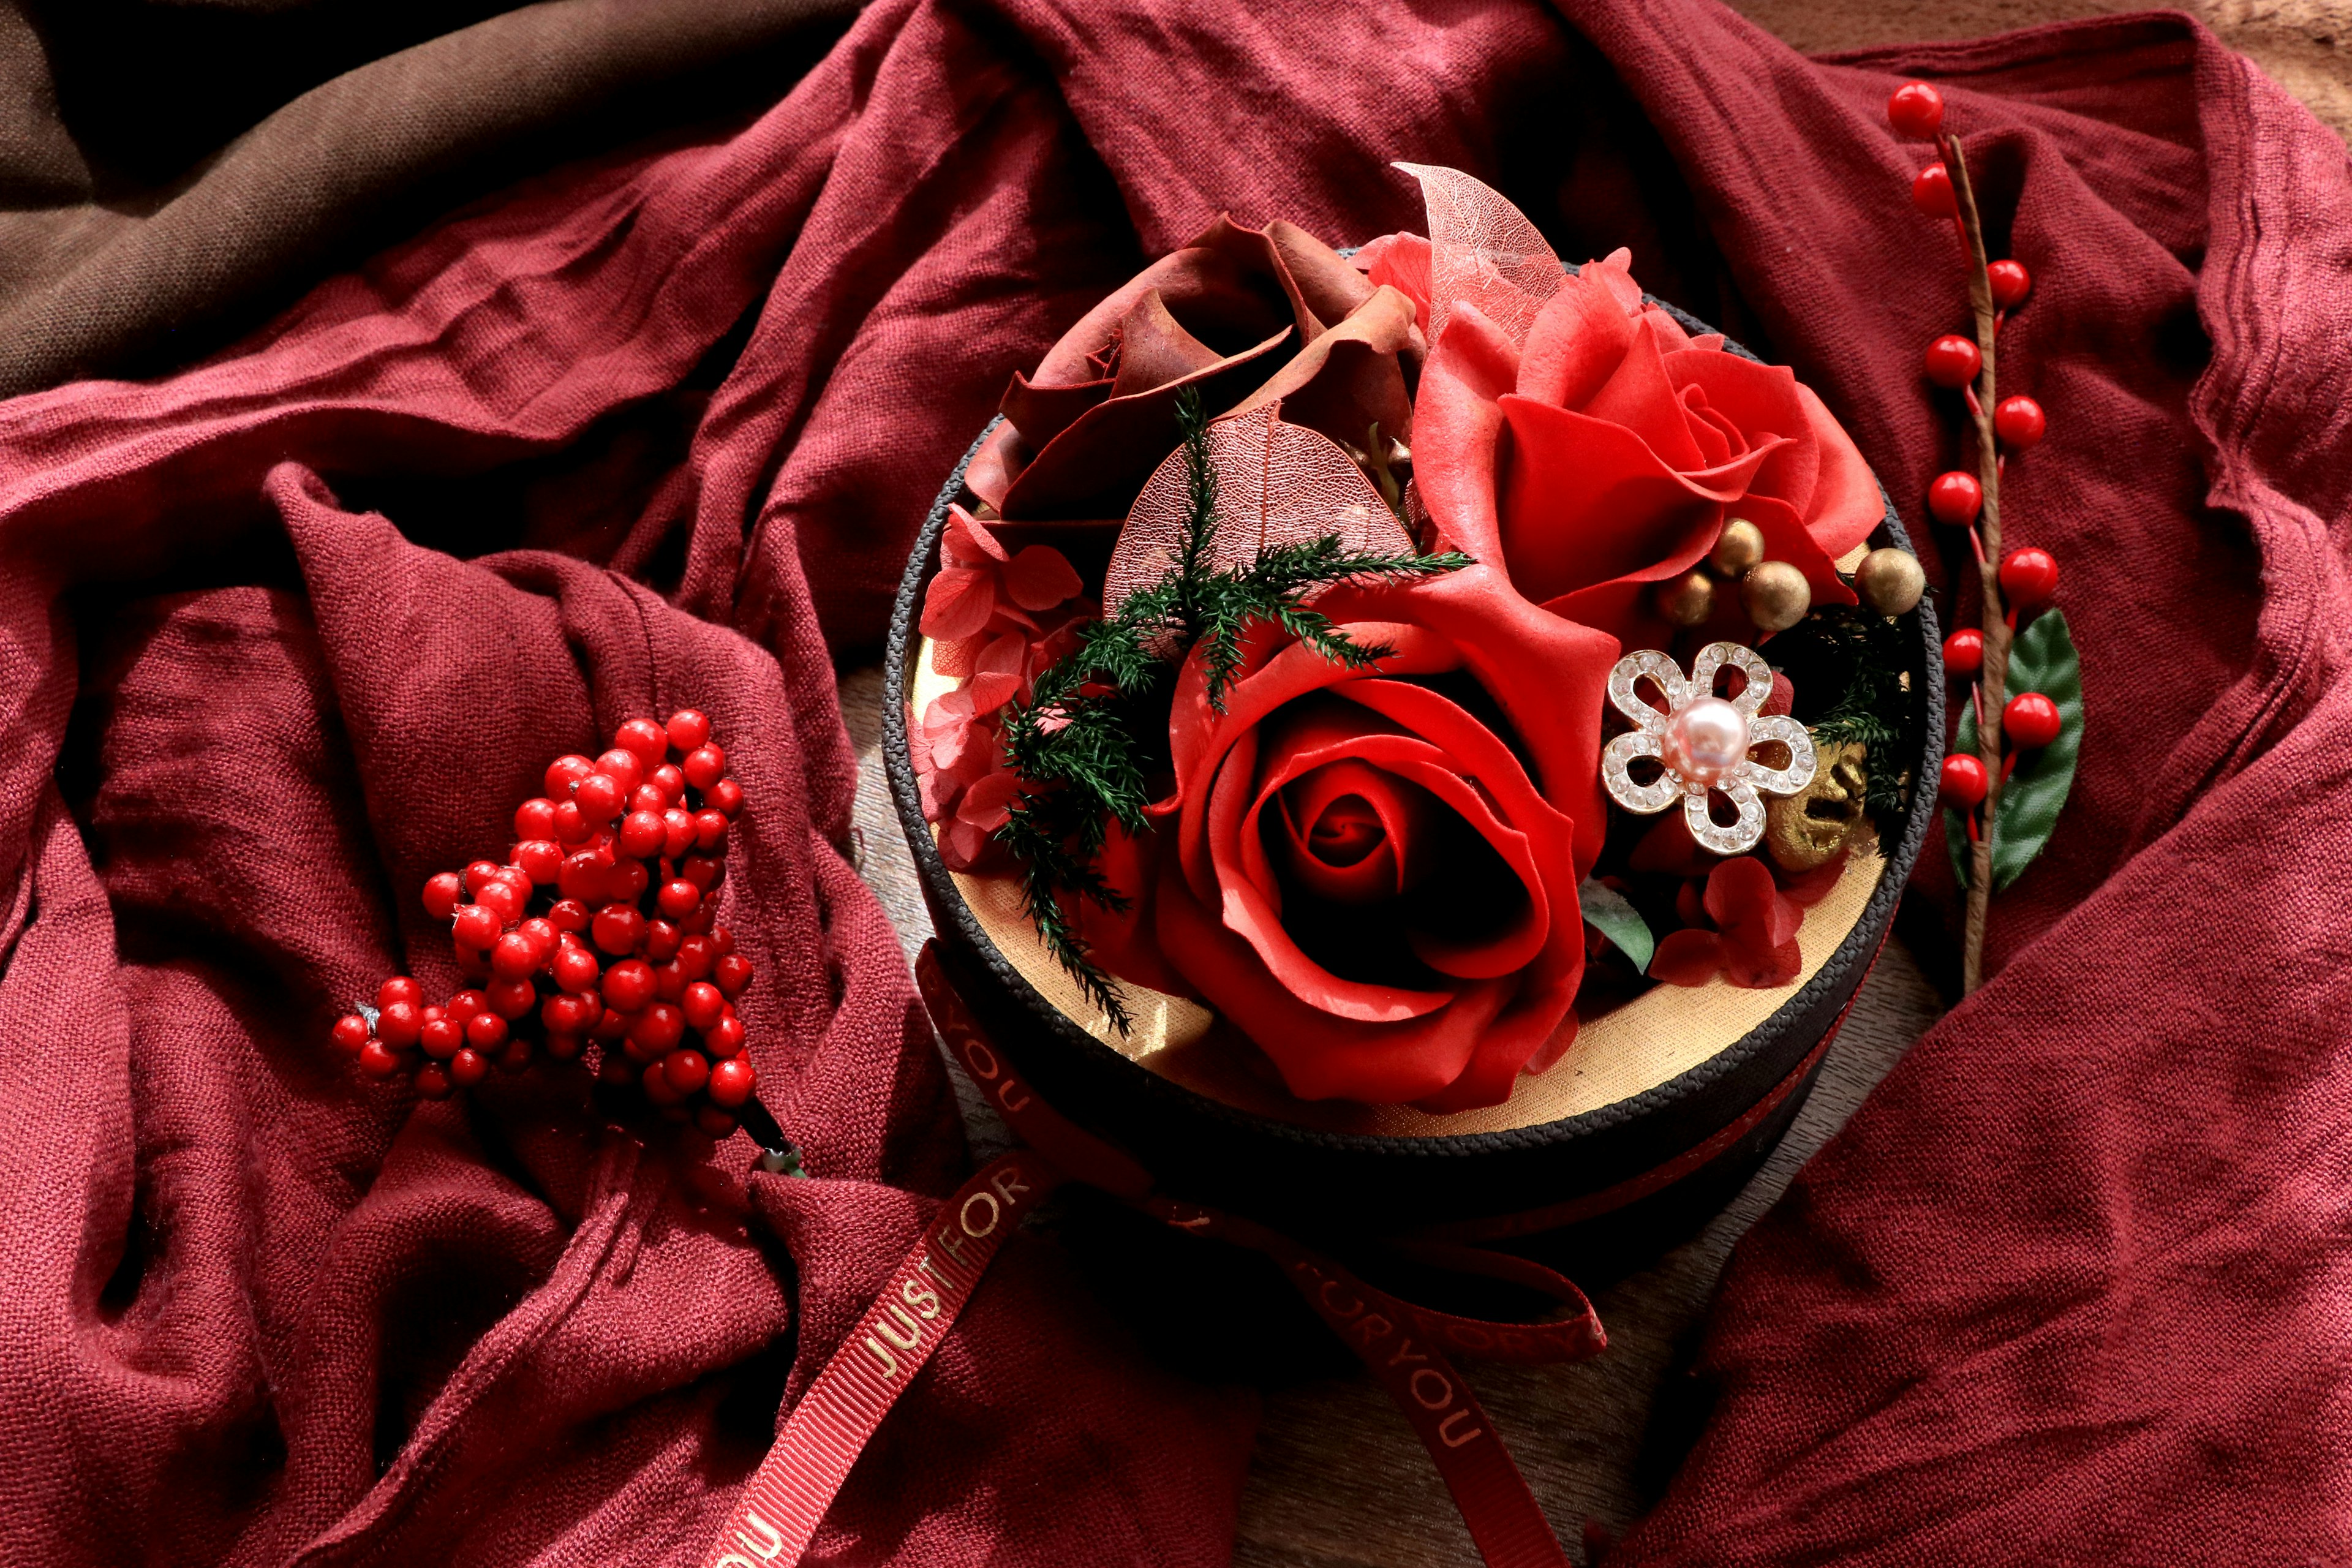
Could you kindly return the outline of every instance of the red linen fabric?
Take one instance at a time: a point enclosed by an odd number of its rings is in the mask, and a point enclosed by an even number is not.
[[[2011,535],[2061,554],[2094,717],[2076,795],[2055,844],[1995,915],[1992,985],[1928,1039],[1742,1254],[1708,1357],[1727,1397],[1678,1490],[1626,1550],[1634,1563],[2331,1556],[2345,1548],[2340,957],[2336,830],[2352,721],[2341,693],[2347,204],[2342,144],[2187,21],[2127,19],[1815,67],[1703,0],[1465,0],[1412,8],[885,0],[772,112],[545,176],[331,281],[256,338],[162,382],[76,384],[0,406],[0,1543],[30,1563],[691,1563],[772,1428],[963,1165],[949,1094],[889,931],[845,857],[853,762],[833,703],[833,656],[871,648],[924,507],[1008,381],[1106,292],[1224,210],[1352,242],[1417,222],[1417,193],[1389,159],[1454,164],[1496,183],[1578,259],[1629,244],[1638,279],[1798,367],[1906,507],[1952,458],[1954,421],[1918,381],[1916,345],[1958,322],[1958,263],[1903,196],[1920,151],[1895,142],[1877,109],[1897,69],[1943,78],[1999,238],[2040,280],[2007,338],[2004,384],[2050,408],[2051,438],[2011,472]],[[743,1005],[763,1082],[817,1179],[717,1178],[607,1132],[563,1089],[506,1082],[471,1105],[415,1106],[336,1071],[322,1041],[339,1006],[394,968],[452,979],[415,900],[424,876],[491,848],[537,768],[634,712],[690,703],[710,710],[751,793],[728,918],[761,968]],[[843,1494],[816,1562],[1212,1563],[1226,1553],[1252,1404],[1160,1372],[1043,1239],[1009,1250]]]

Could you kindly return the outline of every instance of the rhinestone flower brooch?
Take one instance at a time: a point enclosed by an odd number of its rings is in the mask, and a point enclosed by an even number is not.
[[[1757,713],[1772,689],[1772,670],[1755,649],[1724,641],[1700,650],[1686,680],[1672,658],[1654,649],[1637,650],[1622,658],[1610,672],[1609,691],[1612,703],[1636,728],[1607,743],[1601,763],[1602,780],[1611,797],[1630,812],[1653,816],[1681,801],[1690,834],[1704,848],[1725,857],[1742,854],[1759,842],[1767,819],[1759,793],[1792,796],[1810,784],[1816,764],[1815,752],[1804,726],[1792,718]],[[1716,678],[1727,663],[1742,672],[1746,683],[1735,698],[1716,695]],[[1787,750],[1789,761],[1777,768],[1753,759],[1751,749],[1776,742]],[[1718,793],[1737,807],[1737,820],[1727,826],[1715,820],[1711,798]],[[1660,771],[1648,783],[1636,783],[1631,765],[1644,759],[1657,763]],[[1646,679],[1665,700],[1663,710],[1637,693],[1637,684]]]

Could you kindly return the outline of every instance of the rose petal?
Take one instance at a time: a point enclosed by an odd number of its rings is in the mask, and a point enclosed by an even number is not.
[[[1192,980],[1201,995],[1267,1054],[1293,1095],[1308,1100],[1345,1098],[1378,1103],[1408,1102],[1440,1093],[1462,1076],[1484,1032],[1513,993],[1509,982],[1474,983],[1435,1012],[1396,1024],[1369,1025],[1326,1013],[1288,992],[1275,979],[1247,943],[1197,902],[1181,878],[1160,878],[1154,916],[1163,949],[1175,966]]]
[[[1807,528],[1824,554],[1834,561],[1864,542],[1885,518],[1885,498],[1851,437],[1810,388],[1799,383],[1796,393],[1819,451],[1819,466]]]
[[[1111,389],[1112,397],[1130,397],[1164,384],[1180,381],[1216,364],[1223,357],[1184,328],[1169,310],[1159,289],[1148,289],[1121,318],[1118,369]]]
[[[1459,305],[1445,341],[1433,348],[1423,374],[1416,407],[1415,489],[1436,524],[1441,543],[1500,567],[1504,560],[1499,491],[1496,470],[1503,426],[1499,400],[1517,385],[1522,363],[1517,347],[1474,306]]]
[[[1360,247],[1353,260],[1372,285],[1396,288],[1414,307],[1416,322],[1426,331],[1430,314],[1431,244],[1421,235],[1402,232],[1381,237]]]
[[[1402,360],[1412,338],[1413,322],[1412,303],[1396,289],[1376,290],[1361,308],[1316,339],[1232,411],[1235,416],[1269,405],[1278,405],[1283,421],[1358,446],[1366,447],[1370,427],[1377,425],[1384,439],[1412,441],[1412,406],[1405,386]]]

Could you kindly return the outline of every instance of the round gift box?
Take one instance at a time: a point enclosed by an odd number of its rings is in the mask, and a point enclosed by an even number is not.
[[[993,421],[948,479],[912,551],[898,597],[886,655],[885,754],[890,785],[935,924],[942,969],[982,1031],[1056,1110],[1138,1156],[1170,1194],[1236,1211],[1313,1237],[1415,1235],[1492,1241],[1539,1237],[1573,1243],[1582,1252],[1653,1252],[1718,1206],[1771,1149],[1804,1100],[1826,1045],[1877,954],[1934,812],[1944,712],[1939,635],[1929,602],[1902,620],[1910,646],[1909,680],[1925,710],[1910,768],[1913,797],[1893,842],[1853,853],[1831,893],[1804,912],[1800,977],[1780,989],[1659,985],[1581,1025],[1569,1050],[1545,1073],[1523,1076],[1503,1105],[1453,1114],[1289,1097],[1257,1054],[1199,1004],[1128,986],[1136,1026],[1124,1038],[1082,997],[1022,916],[1014,879],[955,872],[943,862],[922,811],[908,748],[908,720],[953,684],[932,670],[918,625],[950,503],[973,504],[962,475]],[[1909,546],[1891,503],[1871,545]],[[1020,539],[1069,544],[1047,523]],[[1711,330],[1675,310],[1694,335]]]

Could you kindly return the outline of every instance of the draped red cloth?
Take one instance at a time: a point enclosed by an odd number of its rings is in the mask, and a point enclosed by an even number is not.
[[[68,384],[0,407],[0,1542],[28,1563],[690,1563],[793,1398],[965,1165],[950,1093],[890,931],[846,856],[853,760],[834,703],[834,658],[873,647],[913,529],[1008,378],[1105,291],[1223,209],[1356,242],[1418,220],[1395,158],[1458,165],[1497,184],[1576,258],[1630,244],[1643,282],[1795,365],[1845,422],[1908,514],[1957,437],[1916,372],[1918,345],[1961,321],[1957,247],[1905,198],[1923,150],[1894,141],[1879,107],[1898,73],[1937,79],[1972,152],[1995,245],[2034,270],[2036,295],[2004,335],[2002,387],[2037,395],[2053,428],[2005,487],[2010,536],[2059,554],[2091,711],[2081,779],[2051,852],[1996,906],[1992,983],[1924,1041],[1739,1253],[1705,1357],[1724,1398],[1664,1507],[1623,1549],[1631,1563],[2325,1560],[2349,1551],[2345,963],[2352,696],[2341,684],[2352,437],[2352,216],[2342,143],[2186,19],[2129,18],[1810,64],[1707,0],[1457,0],[1411,8],[886,0],[770,112],[545,175],[329,282],[252,340],[163,381]],[[743,1006],[763,1084],[816,1179],[751,1178],[608,1131],[562,1087],[506,1081],[471,1104],[421,1105],[353,1081],[323,1049],[332,1016],[391,971],[455,982],[415,895],[425,875],[490,850],[548,755],[598,742],[624,716],[692,703],[711,712],[750,795],[726,917],[761,968]],[[1008,1252],[849,1483],[814,1562],[1221,1562],[1253,1424],[1252,1396],[1161,1372],[1045,1237]],[[1931,846],[1921,883],[1948,906],[1951,879]]]

